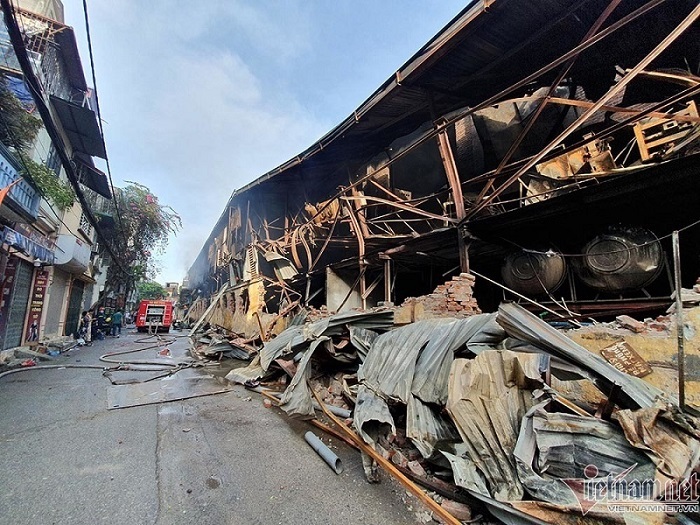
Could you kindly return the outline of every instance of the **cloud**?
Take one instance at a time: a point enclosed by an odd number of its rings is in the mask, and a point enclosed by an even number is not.
[[[304,149],[331,126],[314,118],[288,91],[267,88],[256,71],[258,56],[274,55],[280,60],[303,51],[306,45],[304,37],[271,22],[264,12],[249,4],[202,2],[195,10],[186,2],[133,2],[93,2],[91,6],[91,25],[106,138],[115,184],[120,185],[126,180],[134,180],[149,186],[162,203],[169,204],[183,217],[183,228],[162,257],[161,281],[179,281],[198,254],[233,190],[280,164]],[[257,59],[245,57],[234,47],[212,45],[223,25],[230,31],[240,28],[246,39],[240,45]]]

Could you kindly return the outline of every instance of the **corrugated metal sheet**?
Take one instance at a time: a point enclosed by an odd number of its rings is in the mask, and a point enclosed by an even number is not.
[[[421,353],[417,361],[411,389],[412,393],[426,403],[435,403],[443,405],[447,402],[449,372],[456,351],[465,348],[478,353],[486,347],[491,347],[502,341],[505,337],[505,332],[495,322],[496,314],[482,314],[459,320],[437,327],[431,335],[429,341]]]
[[[525,415],[516,447],[513,454],[517,464],[518,477],[530,494],[538,499],[579,513],[581,499],[575,495],[583,485],[576,483],[564,484],[562,480],[583,480],[585,467],[593,464],[597,469],[599,478],[604,478],[609,474],[616,476],[631,467],[625,479],[629,481],[654,479],[654,466],[644,454],[632,447],[618,427],[608,422],[592,417],[585,417],[569,414],[545,412],[544,407],[548,402],[543,402],[533,408]],[[653,494],[644,494],[651,498]]]
[[[248,381],[253,381],[261,379],[267,374],[260,364],[260,355],[256,355],[248,366],[231,370],[225,377],[225,379],[233,383],[245,384]]]
[[[354,413],[354,427],[366,442],[370,444],[376,444],[379,434],[386,435],[396,433],[396,428],[394,420],[385,401],[369,389],[361,384],[358,389],[357,400]]]
[[[456,359],[453,364],[450,375],[447,409],[467,447],[467,455],[486,480],[490,493],[496,500],[505,501],[522,499],[524,490],[518,479],[512,454],[520,429],[520,422],[525,414],[536,402],[532,390],[543,387],[541,375],[548,365],[548,357],[542,354],[518,354],[514,352],[490,350],[482,353],[472,360]]]
[[[456,485],[485,496],[490,497],[489,491],[483,476],[480,472],[475,463],[469,459],[443,451],[442,454],[447,458],[450,463]]]
[[[687,479],[700,462],[700,420],[678,411],[677,407],[670,407],[660,403],[653,407],[634,411],[628,410],[618,411],[616,415],[628,441],[633,445],[646,452],[657,467],[657,479],[663,482],[667,480],[680,480]]]
[[[291,261],[285,257],[275,252],[265,252],[264,255],[265,259],[273,265],[273,268],[276,275],[280,280],[292,280],[298,273],[297,269]]]
[[[677,405],[677,401],[668,394],[640,379],[621,372],[600,357],[588,351],[534,315],[515,303],[507,303],[500,306],[497,320],[510,336],[528,343],[542,351],[579,366],[593,375],[597,386],[603,392],[610,392],[614,384],[619,386],[621,390],[618,401],[622,406],[631,408],[650,407],[654,405],[657,398],[663,399]]]
[[[412,395],[407,408],[407,422],[406,435],[414,444],[424,458],[431,458],[435,453],[436,449],[442,449],[453,450],[452,444],[461,439],[454,425],[450,420],[445,418],[436,410]]]
[[[266,371],[274,360],[282,356],[291,354],[303,349],[307,344],[321,336],[341,335],[345,326],[351,325],[359,328],[374,329],[389,329],[393,323],[393,310],[378,310],[362,312],[345,312],[299,327],[291,327],[284,331],[271,341],[267,342],[260,351],[261,365]]]
[[[285,330],[274,339],[264,344],[259,354],[260,358],[260,363],[263,370],[267,371],[270,365],[275,359],[302,349],[311,339],[307,329],[308,325],[300,327],[292,327]]]
[[[358,373],[358,379],[371,389],[391,399],[400,400],[406,405],[410,398],[416,362],[423,347],[434,337],[438,335],[437,328],[446,326],[452,323],[452,319],[435,319],[417,322],[381,335],[374,342],[367,356]]]
[[[349,326],[350,341],[357,351],[361,361],[364,361],[369,350],[372,344],[379,334],[373,330],[365,329],[354,326]]]
[[[285,391],[281,399],[281,408],[289,415],[294,417],[309,418],[313,418],[315,414],[313,406],[313,399],[308,384],[311,372],[311,366],[310,361],[317,347],[330,339],[323,336],[312,342],[309,348],[304,354],[297,367],[297,370],[289,385]]]

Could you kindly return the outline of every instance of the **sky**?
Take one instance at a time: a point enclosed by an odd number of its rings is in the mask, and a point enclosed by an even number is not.
[[[371,94],[465,6],[467,0],[197,0],[87,0],[101,113],[111,170],[115,187],[133,180],[149,187],[162,204],[170,205],[182,217],[183,227],[170,241],[166,250],[160,257],[159,282],[181,282],[221,214],[232,192],[301,152],[353,112]],[[65,23],[75,28],[86,77],[91,78],[82,0],[64,0]]]

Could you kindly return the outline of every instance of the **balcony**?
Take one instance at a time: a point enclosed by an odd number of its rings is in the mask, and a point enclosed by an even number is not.
[[[39,205],[41,198],[37,190],[29,183],[23,179],[12,187],[8,194],[2,202],[2,207],[0,207],[0,213],[9,219],[16,222],[34,222],[37,218]],[[13,155],[5,146],[0,143],[0,189],[5,188],[20,178],[20,165]]]

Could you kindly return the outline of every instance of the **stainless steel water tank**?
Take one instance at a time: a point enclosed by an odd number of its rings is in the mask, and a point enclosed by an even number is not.
[[[597,236],[584,246],[581,257],[576,258],[574,268],[580,280],[593,289],[610,293],[638,290],[652,283],[662,271],[664,262],[663,252],[657,237],[646,228],[620,227],[609,227],[606,232]]]
[[[531,251],[520,251],[509,254],[505,259],[501,272],[504,283],[512,289],[522,294],[531,296],[544,295],[556,291],[564,281],[566,276],[566,261],[556,250],[544,248]]]

